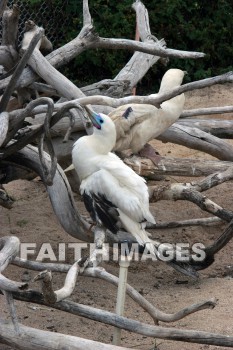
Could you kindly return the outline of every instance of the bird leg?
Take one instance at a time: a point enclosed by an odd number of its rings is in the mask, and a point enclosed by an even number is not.
[[[150,144],[146,143],[144,146],[138,153],[141,157],[144,157],[149,159],[157,166],[162,158],[159,154]]]

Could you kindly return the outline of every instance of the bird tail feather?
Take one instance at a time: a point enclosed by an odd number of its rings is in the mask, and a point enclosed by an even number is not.
[[[153,242],[149,237],[150,234],[144,229],[143,229],[141,224],[137,222],[136,222],[130,218],[120,210],[118,208],[118,211],[120,215],[119,217],[125,229],[135,237],[137,241],[140,245],[145,245],[146,247],[150,252],[152,254],[156,256],[156,248],[154,244],[157,242]]]

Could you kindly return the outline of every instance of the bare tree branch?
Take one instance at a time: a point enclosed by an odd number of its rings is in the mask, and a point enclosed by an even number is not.
[[[70,301],[63,301],[53,305],[53,307],[61,310],[71,312],[77,315],[108,324],[123,329],[147,336],[162,339],[176,340],[180,341],[214,345],[233,347],[233,337],[200,331],[196,331],[155,326],[142,323],[138,321],[132,320],[122,316],[118,316],[110,312],[98,309],[95,309],[89,306],[80,305]],[[33,293],[32,297],[28,291],[28,293],[14,294],[14,297],[18,299],[32,302],[33,300],[37,303],[45,305],[39,294]],[[0,335],[4,340],[3,334],[8,334],[1,324],[0,326]],[[20,325],[20,330],[21,328],[24,334],[28,328]],[[38,330],[33,329],[32,336],[37,334]],[[44,335],[40,334],[41,338]],[[55,334],[59,336],[56,332]]]
[[[9,123],[9,113],[7,112],[4,112],[0,113],[0,148],[4,143],[8,131]]]
[[[2,23],[2,45],[10,46],[15,49],[16,49],[17,43],[18,27],[19,15],[19,11],[18,6],[14,4],[12,9],[8,9],[3,12]],[[3,7],[4,5],[4,0],[3,2]]]
[[[7,0],[4,0],[0,1],[0,17],[1,17],[7,5]]]
[[[44,32],[44,30],[40,28],[39,27],[28,47],[26,51],[23,55],[14,72],[6,89],[4,93],[0,102],[0,112],[5,111],[10,98],[13,92],[22,72],[26,65],[32,53],[42,36]]]
[[[227,141],[222,140],[215,136],[211,135],[206,132],[194,127],[190,127],[182,125],[176,123],[171,126],[162,134],[157,137],[157,139],[163,142],[170,142],[185,146],[194,149],[210,154],[215,157],[221,160],[229,161],[233,161],[233,146],[226,142]]]
[[[213,160],[205,160],[190,158],[174,158],[162,157],[158,165],[156,166],[148,159],[135,156],[131,158],[124,158],[124,162],[134,170],[138,174],[149,179],[155,179],[159,176],[170,176],[182,176],[195,177],[206,176],[217,172],[221,172],[226,170],[232,166],[232,162]]]
[[[188,118],[186,119],[182,119],[177,121],[173,126],[178,125],[188,127],[192,127],[197,128],[203,131],[219,138],[232,139],[233,137],[233,122],[232,120],[212,119],[200,119]]]
[[[232,113],[233,111],[233,106],[224,106],[222,107],[217,107],[201,108],[189,110],[185,110],[181,113],[180,118],[187,118],[195,116],[204,115],[217,114],[228,113]]]
[[[147,228],[152,229],[165,229],[182,227],[197,226],[209,226],[222,224],[224,221],[217,217],[207,217],[209,218],[205,218],[191,219],[178,221],[164,222],[159,222],[155,224],[147,224]]]

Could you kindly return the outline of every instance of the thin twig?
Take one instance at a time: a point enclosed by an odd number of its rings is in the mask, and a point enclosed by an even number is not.
[[[44,122],[42,135],[41,133],[40,137],[38,151],[39,149],[39,155],[42,167],[43,175],[43,179],[45,183],[50,187],[53,183],[53,178],[54,178],[57,166],[57,159],[52,142],[50,131],[50,125],[54,107],[53,100],[49,99],[48,100],[48,107]],[[44,140],[45,140],[48,152],[50,156],[51,162],[49,168],[44,158],[44,153],[43,148]]]

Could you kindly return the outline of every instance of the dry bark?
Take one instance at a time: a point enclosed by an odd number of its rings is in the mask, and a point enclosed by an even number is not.
[[[210,160],[206,160],[190,158],[174,158],[162,157],[158,165],[156,166],[148,159],[135,156],[133,157],[124,159],[125,163],[133,169],[137,173],[142,176],[152,180],[158,178],[158,176],[178,176],[197,177],[206,176],[217,172],[221,172],[227,169],[232,166],[232,162],[226,161]]]
[[[222,107],[217,107],[203,108],[188,110],[184,110],[181,115],[180,118],[185,118],[202,115],[220,114],[227,113],[232,113],[233,111],[233,106],[226,106]]]
[[[204,152],[210,154],[215,157],[221,160],[229,161],[233,161],[233,146],[224,141],[201,130],[194,127],[189,127],[175,123],[177,124],[173,125],[168,129],[161,135],[156,138],[164,142],[172,142],[181,145]]]
[[[191,118],[193,119],[181,119],[176,122],[174,126],[178,125],[197,128],[203,131],[219,138],[232,139],[233,137],[233,122],[232,120],[212,119],[197,119]],[[223,109],[221,109],[221,113],[223,113]],[[230,111],[233,111],[233,107],[232,110]]]

